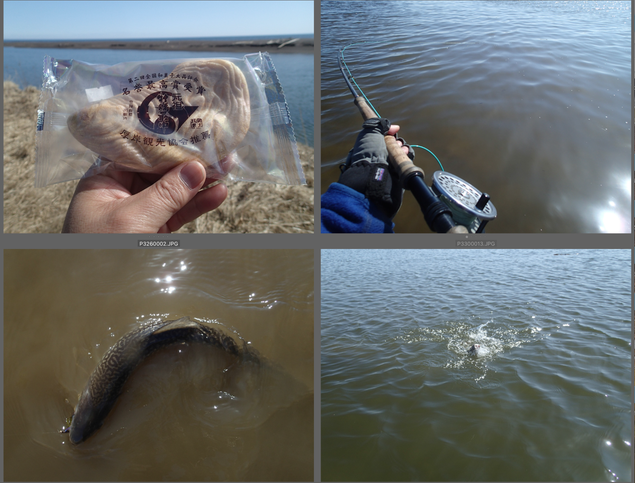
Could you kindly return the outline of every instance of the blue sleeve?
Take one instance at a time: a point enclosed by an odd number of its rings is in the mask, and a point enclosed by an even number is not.
[[[393,223],[374,207],[364,195],[340,183],[333,183],[321,197],[321,233],[393,233]]]

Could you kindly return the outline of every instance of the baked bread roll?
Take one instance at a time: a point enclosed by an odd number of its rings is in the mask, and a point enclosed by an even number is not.
[[[250,126],[250,108],[248,87],[243,73],[232,62],[219,59],[201,59],[181,63],[169,74],[156,73],[128,79],[129,86],[122,89],[123,93],[89,105],[69,117],[67,123],[69,130],[79,142],[102,157],[113,162],[116,167],[133,171],[162,174],[178,164],[196,158],[208,165],[208,174],[220,176],[226,174],[221,162],[241,143]]]

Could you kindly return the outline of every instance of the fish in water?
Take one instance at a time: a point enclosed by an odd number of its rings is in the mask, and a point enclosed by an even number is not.
[[[151,322],[135,329],[126,334],[106,353],[97,367],[91,375],[85,388],[81,394],[73,415],[70,427],[65,432],[70,432],[70,440],[74,445],[84,441],[100,428],[120,395],[126,381],[137,366],[147,357],[156,351],[170,345],[185,342],[197,342],[206,344],[224,351],[239,361],[259,362],[258,354],[244,343],[241,344],[220,330],[197,322],[187,317],[175,320]]]
[[[477,355],[480,349],[480,345],[479,344],[475,344],[471,346],[471,348],[466,352],[471,355]]]

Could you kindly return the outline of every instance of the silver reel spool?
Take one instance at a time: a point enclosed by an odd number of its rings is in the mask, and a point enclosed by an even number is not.
[[[466,227],[470,233],[481,233],[488,222],[496,218],[497,212],[488,195],[481,192],[473,186],[460,178],[454,175],[444,171],[438,171],[433,174],[432,184],[432,188],[435,193],[450,209],[455,222]]]

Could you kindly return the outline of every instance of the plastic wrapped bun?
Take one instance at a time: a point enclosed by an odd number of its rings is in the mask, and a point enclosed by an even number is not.
[[[142,172],[163,173],[180,163],[196,157],[208,163],[208,175],[220,177],[225,173],[214,172],[214,168],[240,144],[249,129],[250,119],[249,93],[244,75],[232,62],[220,59],[206,59],[198,61],[190,61],[179,64],[167,77],[158,82],[145,86],[140,83],[134,84],[131,89],[100,102],[90,104],[68,118],[68,128],[76,139],[91,150],[113,162],[116,167]]]
[[[104,65],[45,57],[42,88],[36,130],[35,183],[37,187],[99,174],[109,169],[124,170],[161,175],[180,163],[196,159],[206,164],[208,178],[287,184],[304,184],[305,180],[300,163],[288,106],[273,63],[266,52],[245,55],[242,59],[174,59]]]

